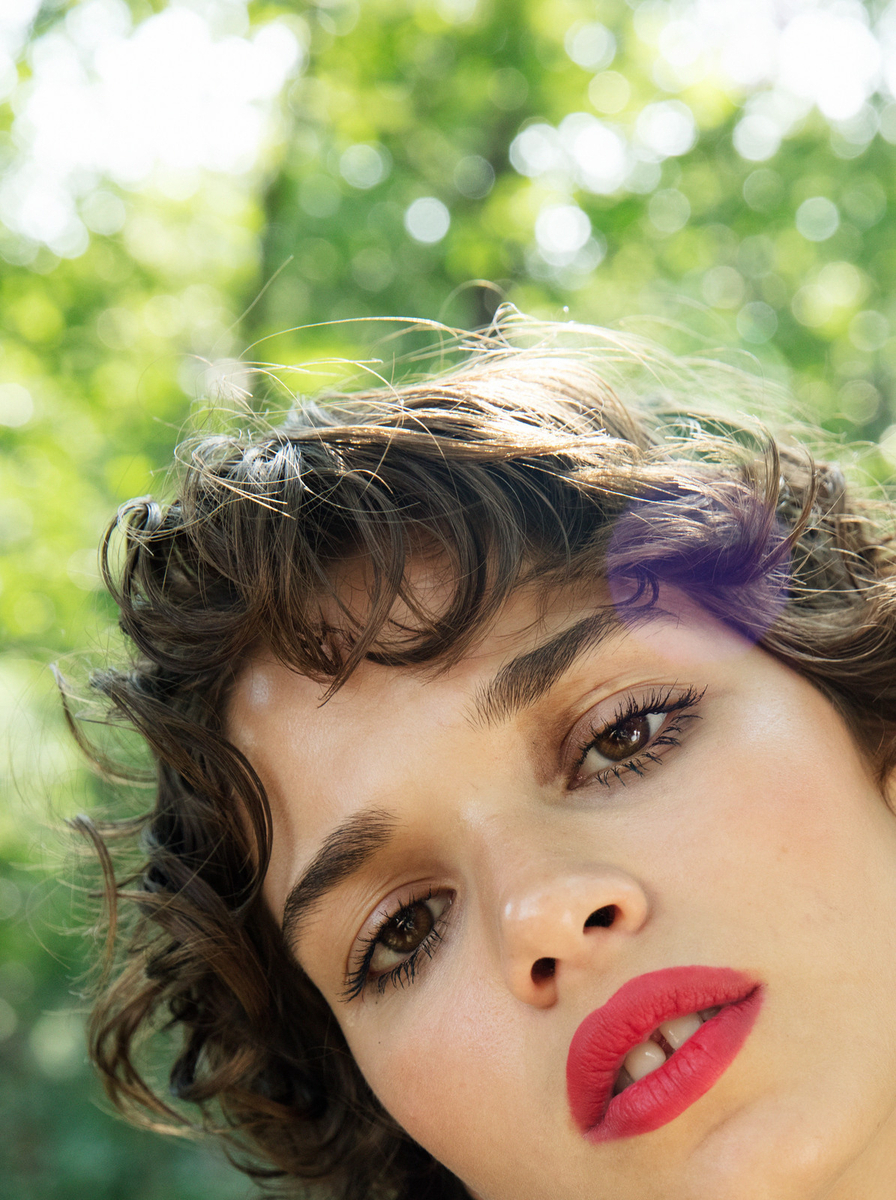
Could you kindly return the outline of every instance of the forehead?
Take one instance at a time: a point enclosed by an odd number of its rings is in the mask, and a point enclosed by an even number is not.
[[[378,626],[373,651],[406,651],[448,615],[460,591],[459,567],[430,536],[422,534],[412,539],[397,588],[383,572],[376,572],[368,556],[352,555],[336,563],[329,574],[329,591],[318,599],[323,628],[353,634],[364,631],[371,620]],[[534,635],[557,617],[586,605],[595,606],[599,598],[609,603],[609,592],[599,579],[587,582],[531,578],[511,589],[498,614],[474,634],[467,657],[481,658],[481,645],[518,639],[531,629]],[[432,674],[445,665],[431,659],[422,665],[425,673]],[[381,594],[387,597],[388,611],[383,621],[379,611]],[[465,645],[470,641],[466,627],[457,630]],[[520,563],[520,575],[526,580],[529,564]]]
[[[314,680],[288,667],[263,649],[245,665],[233,688],[227,714],[228,730],[238,745],[255,761],[268,741],[301,746],[311,770],[343,740],[359,744],[366,734],[381,726],[386,711],[392,724],[397,717],[396,701],[414,698],[419,719],[445,708],[450,698],[463,706],[471,724],[476,722],[478,709],[489,702],[484,682],[494,679],[504,662],[542,644],[551,635],[603,610],[610,632],[619,624],[605,587],[544,589],[534,585],[512,592],[496,618],[475,640],[460,660],[447,666],[437,661],[397,667],[370,660],[363,661],[334,694],[326,681]],[[447,602],[451,586],[445,577],[443,562],[412,564],[409,584],[410,604],[400,596],[393,606],[377,650],[414,631]],[[346,613],[362,621],[369,602],[369,572],[363,565],[347,564],[337,577],[338,597],[321,606],[325,624],[337,627]]]

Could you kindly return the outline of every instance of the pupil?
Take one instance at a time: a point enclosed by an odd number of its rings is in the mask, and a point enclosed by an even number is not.
[[[600,753],[612,761],[620,761],[635,754],[650,741],[649,723],[645,715],[632,717],[613,727],[597,744]]]
[[[400,911],[389,923],[380,935],[380,941],[389,949],[397,953],[404,953],[414,950],[424,939],[432,929],[434,924],[433,916],[426,904],[421,901]]]

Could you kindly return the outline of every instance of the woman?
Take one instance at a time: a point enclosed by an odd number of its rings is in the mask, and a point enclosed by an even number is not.
[[[309,404],[281,427],[196,444],[171,504],[135,500],[116,522],[126,545],[119,575],[106,570],[136,661],[94,679],[113,711],[145,736],[157,764],[157,803],[146,819],[98,827],[81,820],[106,862],[108,899],[136,910],[117,980],[97,999],[90,1044],[112,1098],[126,1110],[185,1120],[146,1083],[133,1047],[161,1019],[183,1036],[170,1084],[288,1191],[311,1179],[325,1198],[475,1197],[479,1200],[755,1200],[884,1200],[896,1180],[896,823],[891,808],[896,720],[896,583],[879,518],[848,496],[840,473],[657,396],[655,364],[633,382],[643,351],[592,331],[590,349],[561,350],[550,328],[534,350],[483,337],[458,368],[426,381]],[[129,875],[115,883],[106,843],[140,844]],[[696,389],[723,375],[678,368],[677,382]]]

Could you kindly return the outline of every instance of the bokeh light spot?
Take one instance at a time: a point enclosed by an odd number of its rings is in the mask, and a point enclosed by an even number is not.
[[[814,196],[804,201],[797,210],[795,221],[798,232],[809,241],[818,242],[826,240],[835,233],[840,223],[839,211],[836,206],[829,198],[822,196]]]
[[[849,307],[859,301],[867,289],[862,275],[852,263],[845,261],[834,261],[824,265],[818,274],[817,285],[832,305],[843,308]]]
[[[377,247],[366,247],[358,252],[352,259],[351,265],[352,275],[359,286],[373,293],[383,290],[394,278],[396,271],[392,258],[384,249]]]
[[[849,420],[860,425],[870,422],[878,415],[881,402],[881,395],[877,388],[866,379],[855,379],[847,382],[840,390],[838,397],[842,414]]]
[[[512,111],[519,108],[524,104],[529,92],[529,85],[524,75],[518,70],[511,67],[506,67],[493,72],[489,80],[488,87],[489,97],[496,106],[505,111]]]
[[[744,340],[754,344],[761,344],[770,340],[775,334],[778,324],[777,314],[771,306],[762,301],[752,301],[742,307],[737,316],[737,326],[739,334]]]
[[[780,175],[775,171],[769,168],[759,168],[748,175],[743,184],[742,193],[747,204],[756,211],[763,212],[768,212],[773,210],[779,202],[783,194],[783,185]]]
[[[667,100],[646,105],[639,114],[635,126],[635,132],[641,146],[660,159],[682,155],[688,152],[696,142],[697,130],[693,114],[687,105],[677,100]]]
[[[630,166],[628,147],[620,132],[589,113],[572,113],[563,119],[558,130],[561,145],[572,164],[575,176],[580,185],[595,194],[611,194],[623,185]]]
[[[868,229],[879,223],[885,214],[887,207],[887,198],[885,190],[879,180],[873,176],[866,174],[857,179],[853,187],[846,191],[842,198],[842,206],[851,220],[861,229]]]
[[[118,232],[126,221],[126,208],[122,199],[106,189],[97,189],[89,194],[82,203],[80,211],[81,219],[89,230],[101,235],[109,236]]]
[[[440,16],[447,22],[453,24],[460,24],[471,20],[476,14],[478,6],[478,0],[435,0],[435,6]]]
[[[565,36],[564,43],[566,51],[571,60],[584,69],[598,71],[610,65],[616,54],[616,39],[610,30],[599,21],[579,22],[570,27]]]
[[[357,143],[348,147],[340,157],[339,167],[341,176],[353,187],[360,190],[367,190],[374,187],[387,177],[391,166],[391,160],[384,148],[366,143]]]
[[[524,128],[512,141],[509,152],[510,163],[518,173],[530,177],[536,177],[563,166],[563,156],[557,132],[553,127],[545,123],[535,123]]]
[[[559,266],[566,265],[574,260],[576,255],[586,244],[591,234],[591,223],[586,213],[576,205],[570,204],[546,205],[539,213],[535,225],[535,235],[539,250],[547,262]]]
[[[0,219],[15,233],[47,245],[61,258],[77,258],[89,244],[88,229],[107,234],[120,216],[108,202],[91,210],[89,198],[104,177],[126,187],[139,187],[156,171],[190,175],[200,169],[236,174],[248,172],[257,161],[275,100],[286,78],[302,66],[305,51],[293,28],[275,18],[250,35],[244,5],[203,4],[201,13],[184,4],[171,4],[133,25],[129,7],[120,0],[82,0],[29,44],[30,77],[14,95],[12,141],[17,150],[4,169],[0,193]],[[6,77],[2,63],[16,51],[26,29],[5,0],[0,6],[0,87]],[[76,207],[83,207],[84,223],[77,216]],[[222,19],[226,8],[236,20]]]
[[[480,155],[470,155],[461,159],[457,164],[454,170],[454,182],[458,192],[470,199],[482,199],[490,192],[495,180],[495,172],[489,161]]]
[[[34,413],[34,406],[31,394],[24,386],[13,382],[0,384],[0,424],[9,427],[20,427],[28,423]]]
[[[597,111],[608,114],[614,114],[623,110],[628,103],[631,95],[631,87],[625,76],[616,71],[607,70],[595,75],[589,84],[588,91],[589,100]]]
[[[833,315],[835,306],[829,294],[816,283],[805,285],[797,290],[791,301],[791,310],[796,319],[803,325],[809,328],[815,328],[825,325]]]
[[[39,1017],[32,1028],[29,1037],[31,1050],[42,1073],[54,1079],[67,1079],[76,1074],[84,1057],[82,1019],[78,1014],[51,1012]]]
[[[858,349],[864,352],[873,352],[880,349],[888,339],[890,331],[888,319],[882,313],[872,310],[859,312],[852,320],[849,327],[849,338],[853,345]]]
[[[664,234],[672,234],[683,228],[690,216],[690,204],[686,196],[676,189],[668,188],[657,191],[651,198],[648,205],[648,216],[655,228]]]
[[[66,566],[68,576],[77,587],[85,591],[91,591],[99,589],[101,585],[101,578],[99,570],[97,550],[93,548],[84,548],[75,551],[69,556]]]
[[[891,466],[896,467],[896,423],[889,426],[881,436],[879,440],[880,449],[884,457]]]
[[[446,205],[440,200],[434,197],[421,197],[413,202],[406,211],[404,217],[404,224],[407,231],[416,241],[426,244],[433,244],[444,238],[450,227],[450,213]]]
[[[881,64],[880,46],[867,26],[867,16],[859,4],[846,4],[836,11],[819,6],[797,13],[782,32],[779,44],[779,80],[783,87],[814,102],[826,117],[834,119],[850,118],[859,110],[873,90],[878,80]]]
[[[782,138],[781,131],[771,118],[761,113],[747,113],[737,124],[733,132],[733,142],[735,148],[742,158],[751,161],[764,161],[774,156],[780,147]]]
[[[736,269],[726,265],[719,265],[706,272],[703,278],[701,287],[704,298],[710,306],[722,308],[736,308],[742,303],[744,295],[744,280]]]
[[[768,274],[773,267],[775,255],[774,243],[766,235],[758,234],[744,239],[738,249],[737,258],[740,269],[748,276],[752,278],[760,278]]]

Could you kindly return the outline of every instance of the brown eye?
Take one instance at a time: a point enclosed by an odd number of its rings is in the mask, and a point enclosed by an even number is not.
[[[608,787],[637,780],[682,742],[683,724],[698,719],[700,714],[694,711],[702,701],[705,691],[686,690],[682,693],[671,687],[662,691],[656,690],[642,698],[631,696],[621,702],[613,718],[608,721],[598,719],[600,708],[582,717],[570,735],[573,751],[577,753],[567,786],[573,791],[596,783]]]
[[[451,903],[449,895],[439,895],[413,901],[401,908],[381,926],[376,935],[374,950],[368,968],[374,973],[385,972],[413,958],[417,951],[430,947],[432,942],[440,939],[436,925]]]
[[[654,735],[649,717],[661,714],[640,714],[633,716],[601,733],[592,743],[593,749],[612,762],[620,762],[636,754],[646,746]]]
[[[405,954],[414,951],[434,927],[434,918],[428,907],[422,900],[404,908],[391,919],[380,932],[379,942],[388,949],[396,953]]]
[[[602,729],[593,732],[583,753],[576,776],[576,785],[579,786],[593,778],[601,778],[601,771],[614,770],[615,764],[626,765],[632,763],[650,746],[662,729],[668,715],[667,711],[648,711],[631,714]]]

